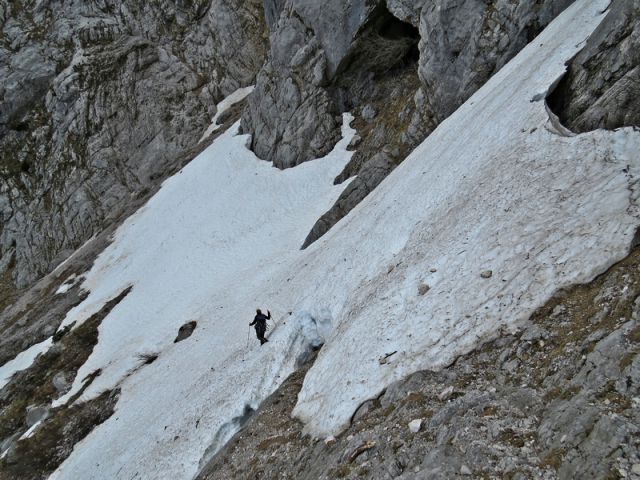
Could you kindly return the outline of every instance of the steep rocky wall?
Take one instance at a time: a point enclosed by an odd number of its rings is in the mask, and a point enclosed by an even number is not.
[[[585,47],[571,62],[567,74],[548,99],[550,106],[564,124],[576,132],[583,132],[600,128],[613,129],[625,126],[640,126],[640,22],[640,0],[614,0],[611,5],[609,14],[587,43]]]
[[[419,73],[428,108],[439,122],[443,121],[534,38],[547,25],[574,0],[548,0],[533,2],[513,2],[509,0],[494,0],[489,2],[476,0],[438,0],[423,8],[420,21],[421,32]]]
[[[374,8],[364,0],[346,3],[339,0],[320,2],[304,0],[290,0],[282,7],[272,9],[281,13],[270,38],[271,46],[269,59],[257,77],[255,90],[243,119],[243,129],[253,135],[252,148],[259,157],[272,161],[280,168],[288,168],[307,160],[321,156],[329,152],[339,137],[339,112],[327,89],[340,62],[345,56],[361,25]]]
[[[1,0],[0,9],[0,273],[10,269],[18,286],[26,285],[48,271],[120,213],[126,204],[166,177],[182,152],[196,143],[215,112],[215,102],[241,86],[251,84],[264,61],[267,39],[261,0],[233,0],[137,2],[94,1],[90,2],[38,2]]]
[[[439,0],[432,2],[401,0],[344,3],[336,0],[319,4],[305,0],[269,2],[273,15],[270,57],[258,76],[256,89],[243,118],[243,130],[253,134],[252,146],[257,155],[271,161],[280,168],[287,168],[329,152],[337,138],[337,115],[348,109],[356,114],[359,138],[353,160],[335,181],[339,182],[357,175],[334,206],[315,225],[304,243],[308,245],[323,234],[367,195],[437,126],[530,41],[573,0],[547,0],[536,2],[513,2],[506,0]]]

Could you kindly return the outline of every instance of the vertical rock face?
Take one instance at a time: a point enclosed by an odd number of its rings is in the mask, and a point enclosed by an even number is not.
[[[266,53],[266,30],[261,1],[222,0],[179,2],[116,2],[108,0],[89,2],[28,2],[0,0],[0,244],[0,273],[10,268],[17,285],[25,285],[46,272],[101,228],[106,221],[117,216],[129,200],[141,194],[167,174],[183,151],[197,142],[215,109],[216,101],[237,88],[252,83]]]
[[[429,108],[437,120],[441,122],[461,105],[495,73],[521,50],[547,25],[574,0],[546,0],[534,2],[514,2],[507,0],[484,1],[480,0],[440,0],[427,4],[422,11],[420,23],[421,40],[419,74]]]
[[[259,157],[272,161],[280,168],[292,167],[304,161],[321,156],[330,151],[339,137],[337,117],[340,113],[328,90],[329,85],[361,27],[373,10],[372,2],[361,0],[347,3],[337,0],[318,2],[307,0],[289,0],[284,6],[278,1],[267,2],[272,28],[270,58],[258,75],[255,91],[243,119],[243,129],[253,134],[252,148]],[[281,12],[277,24],[273,24],[277,11]]]
[[[584,48],[571,62],[567,74],[549,98],[549,105],[567,126],[578,133],[600,128],[613,129],[630,125],[640,126],[640,25],[638,21],[640,14],[640,2],[636,0],[616,0],[611,5],[609,14],[589,40]]]

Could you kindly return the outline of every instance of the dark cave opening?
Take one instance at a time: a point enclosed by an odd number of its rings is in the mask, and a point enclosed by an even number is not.
[[[419,56],[418,44],[420,39],[420,34],[416,27],[393,16],[383,4],[377,8],[371,15],[370,19],[360,32],[349,53],[338,68],[336,77],[338,85],[341,79],[351,79],[368,72],[377,75],[381,75],[398,66],[417,63]]]
[[[385,8],[380,18],[380,23],[378,28],[378,32],[381,36],[390,40],[395,40],[403,38],[413,38],[417,42],[420,37],[418,29],[409,23],[401,21],[395,17]]]

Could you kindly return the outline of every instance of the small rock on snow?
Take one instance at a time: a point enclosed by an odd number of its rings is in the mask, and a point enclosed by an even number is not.
[[[362,140],[361,136],[356,134],[356,135],[353,136],[347,148],[348,150],[352,150],[356,148],[361,142]]]
[[[492,270],[485,270],[487,271],[483,271],[480,275],[481,277],[486,279],[491,278],[493,274]]]

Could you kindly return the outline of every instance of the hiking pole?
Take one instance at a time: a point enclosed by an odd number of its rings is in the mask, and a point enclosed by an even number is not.
[[[247,333],[247,337],[246,348],[248,348],[249,344],[249,340],[251,327],[249,325]]]

